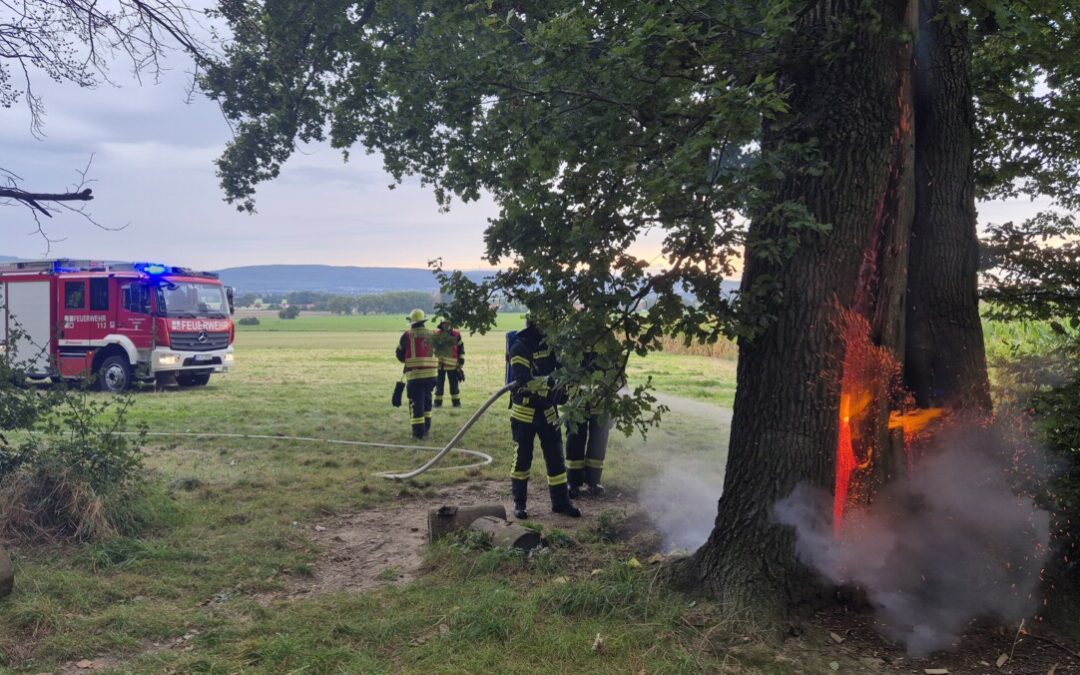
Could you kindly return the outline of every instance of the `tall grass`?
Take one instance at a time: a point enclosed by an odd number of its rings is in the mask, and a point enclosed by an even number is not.
[[[699,356],[732,360],[736,359],[738,354],[738,348],[735,342],[727,339],[722,339],[712,344],[702,344],[695,342],[687,345],[682,337],[675,337],[665,336],[660,343],[662,351],[670,354]]]

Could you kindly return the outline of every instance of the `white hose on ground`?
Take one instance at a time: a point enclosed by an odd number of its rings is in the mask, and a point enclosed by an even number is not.
[[[493,463],[493,457],[480,451],[454,447],[468,430],[495,401],[515,385],[511,384],[503,387],[493,394],[466,422],[463,426],[440,451],[421,467],[405,473],[381,472],[375,474],[381,477],[394,480],[407,480],[432,470],[463,470],[485,466]],[[415,450],[427,450],[434,449],[426,446],[344,440],[270,434],[227,433],[205,432],[147,432],[148,437],[187,437],[270,440],[319,443],[338,445]],[[443,467],[435,468],[436,464],[452,451],[464,455],[478,458],[480,461],[463,466]],[[137,435],[136,431],[125,435]]]
[[[416,477],[429,470],[454,448],[457,443],[486,410],[505,393],[516,387],[515,382],[506,385],[495,392],[466,422],[462,427],[451,439],[446,446],[422,466],[409,472],[401,473],[383,472],[376,474],[384,478],[395,480],[405,480]],[[486,463],[490,463],[491,457]]]

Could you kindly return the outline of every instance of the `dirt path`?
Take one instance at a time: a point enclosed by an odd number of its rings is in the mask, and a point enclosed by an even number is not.
[[[339,592],[360,592],[381,586],[406,584],[416,578],[428,545],[427,516],[429,510],[444,505],[463,506],[485,504],[502,504],[510,515],[512,511],[507,481],[498,480],[446,486],[431,498],[400,498],[391,503],[355,513],[311,523],[313,539],[326,550],[315,564],[313,577],[293,580],[284,592],[270,596],[270,600],[295,599],[317,594]],[[542,485],[532,487],[530,521],[541,524],[545,529],[557,528],[572,532],[593,527],[603,512],[613,510],[622,514],[622,519],[634,517],[639,511],[633,500],[625,493],[610,493],[602,499],[582,499],[577,502],[585,514],[581,519],[575,519],[550,512],[546,491]]]

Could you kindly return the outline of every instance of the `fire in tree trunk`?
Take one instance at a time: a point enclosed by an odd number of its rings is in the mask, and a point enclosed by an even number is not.
[[[827,170],[820,176],[786,175],[775,188],[775,202],[796,201],[806,205],[818,220],[833,226],[830,235],[802,244],[793,258],[782,263],[756,258],[751,249],[744,274],[744,287],[767,275],[780,280],[784,295],[774,324],[758,339],[740,344],[738,381],[724,490],[714,530],[708,542],[680,570],[686,581],[702,586],[735,611],[745,610],[763,618],[782,616],[809,597],[808,573],[795,559],[792,533],[773,522],[772,506],[803,482],[829,490],[846,491],[849,480],[837,485],[837,443],[840,432],[841,385],[849,352],[844,327],[853,316],[876,339],[899,351],[903,335],[902,313],[906,268],[906,246],[913,194],[911,181],[910,52],[905,30],[913,14],[908,0],[818,3],[800,18],[796,37],[785,48],[782,77],[791,90],[791,117],[766,129],[765,146],[815,139]],[[784,236],[782,219],[760,217],[751,224],[750,241]],[[850,440],[874,437],[878,432],[850,414]],[[888,411],[866,406],[858,413],[887,421]],[[846,466],[853,471],[859,462],[854,444]],[[878,30],[866,30],[878,16]],[[836,44],[851,45],[837,52]]]
[[[780,281],[784,293],[775,323],[758,339],[740,344],[738,382],[724,491],[710,540],[675,572],[733,608],[763,618],[782,617],[811,598],[810,574],[795,558],[792,532],[773,521],[772,507],[802,483],[833,492],[833,532],[842,537],[845,509],[872,500],[882,485],[902,474],[909,460],[903,446],[916,431],[943,412],[929,405],[990,409],[977,303],[971,141],[970,45],[961,29],[940,24],[934,0],[816,3],[799,21],[794,40],[786,46],[781,74],[791,91],[791,117],[766,129],[764,147],[815,139],[828,169],[822,176],[786,175],[774,189],[774,202],[799,201],[833,229],[827,237],[802,244],[793,258],[782,262],[757,258],[751,247],[744,275],[744,289],[765,275]],[[783,236],[783,220],[757,217],[751,225],[750,242]],[[911,39],[921,27],[920,59],[914,57]]]

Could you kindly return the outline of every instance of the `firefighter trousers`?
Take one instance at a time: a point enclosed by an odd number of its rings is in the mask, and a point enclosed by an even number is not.
[[[436,406],[442,406],[444,395],[444,386],[447,380],[449,381],[449,387],[452,404],[455,407],[460,407],[461,403],[460,396],[460,373],[457,368],[451,369],[447,369],[440,367],[438,373],[438,378],[435,393],[434,402]]]
[[[587,421],[577,424],[568,424],[566,440],[566,461],[568,482],[571,487],[579,487],[583,484],[594,486],[600,483],[602,475],[611,425],[609,415],[595,415],[589,417]]]
[[[534,451],[535,440],[539,439],[546,466],[547,480],[553,507],[561,507],[569,504],[566,469],[564,461],[562,437],[560,429],[546,420],[532,423],[511,419],[511,429],[516,448],[511,474],[512,495],[516,506],[524,507],[527,497],[527,489]],[[543,418],[543,411],[536,411],[536,417]]]
[[[407,382],[406,391],[409,403],[410,417],[410,422],[413,438],[424,438],[430,430],[432,421],[432,391],[435,385],[435,378],[413,379]]]

